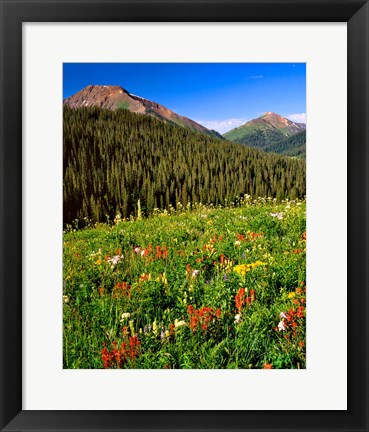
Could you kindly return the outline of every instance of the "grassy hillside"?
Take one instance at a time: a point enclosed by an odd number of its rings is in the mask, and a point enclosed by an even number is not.
[[[306,204],[298,201],[277,203],[271,199],[254,200],[247,198],[236,207],[198,206],[192,210],[157,212],[146,220],[140,217],[123,220],[118,217],[113,225],[99,224],[80,230],[72,229],[64,234],[64,368],[305,368],[305,288]]]
[[[285,138],[286,138],[286,135],[278,129],[272,128],[268,124],[256,123],[258,124],[253,124],[249,122],[242,126],[232,130],[228,132],[223,135],[226,139],[234,142],[244,144],[248,146],[257,148],[263,150],[271,144],[279,142]]]

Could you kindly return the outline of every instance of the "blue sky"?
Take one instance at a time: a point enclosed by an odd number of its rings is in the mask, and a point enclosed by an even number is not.
[[[63,98],[68,97],[90,84],[101,85],[119,85],[132,93],[159,103],[181,115],[188,117],[210,128],[223,133],[269,111],[273,111],[297,122],[306,122],[306,63],[64,63],[63,68]]]

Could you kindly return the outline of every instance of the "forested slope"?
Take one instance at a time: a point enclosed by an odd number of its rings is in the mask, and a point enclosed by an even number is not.
[[[285,138],[278,142],[270,145],[262,149],[267,152],[272,152],[288,156],[306,158],[306,131],[303,131],[290,137]]]
[[[219,140],[178,126],[167,124],[147,116],[135,114],[123,109],[112,111],[94,107],[75,109],[64,107],[64,146],[63,151],[64,173],[64,223],[86,217],[95,221],[106,221],[107,215],[112,219],[119,211],[124,218],[137,213],[137,202],[139,198],[144,213],[149,214],[156,208],[176,207],[179,202],[185,206],[189,203],[200,202],[204,204],[223,204],[243,195],[275,197],[279,199],[305,197],[305,161],[268,154],[241,145]]]

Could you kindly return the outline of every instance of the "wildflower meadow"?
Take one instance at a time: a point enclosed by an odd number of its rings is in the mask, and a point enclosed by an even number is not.
[[[153,214],[147,217],[141,213],[139,204],[137,215],[125,219],[119,214],[110,223],[85,223],[82,228],[77,221],[67,226],[64,232],[63,307],[64,332],[63,343],[63,368],[77,368],[206,369],[213,368],[294,369],[306,367],[306,204],[305,200],[279,201],[269,198],[253,199],[248,196],[227,206],[181,205],[164,210],[154,210]]]

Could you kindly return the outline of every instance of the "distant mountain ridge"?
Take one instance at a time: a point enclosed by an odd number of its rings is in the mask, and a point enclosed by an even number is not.
[[[139,96],[132,94],[127,90],[120,86],[110,85],[90,85],[64,100],[64,104],[72,108],[90,107],[95,106],[111,110],[122,109],[126,109],[134,113],[143,114],[195,131],[198,131],[217,138],[224,139],[221,134],[213,130],[210,130],[196,122],[186,117],[180,115],[160,104]]]
[[[247,122],[243,125],[222,135],[228,140],[243,144],[267,151],[275,144],[279,143],[295,135],[305,131],[306,127],[305,123],[296,123],[274,112],[267,112],[258,118]]]

